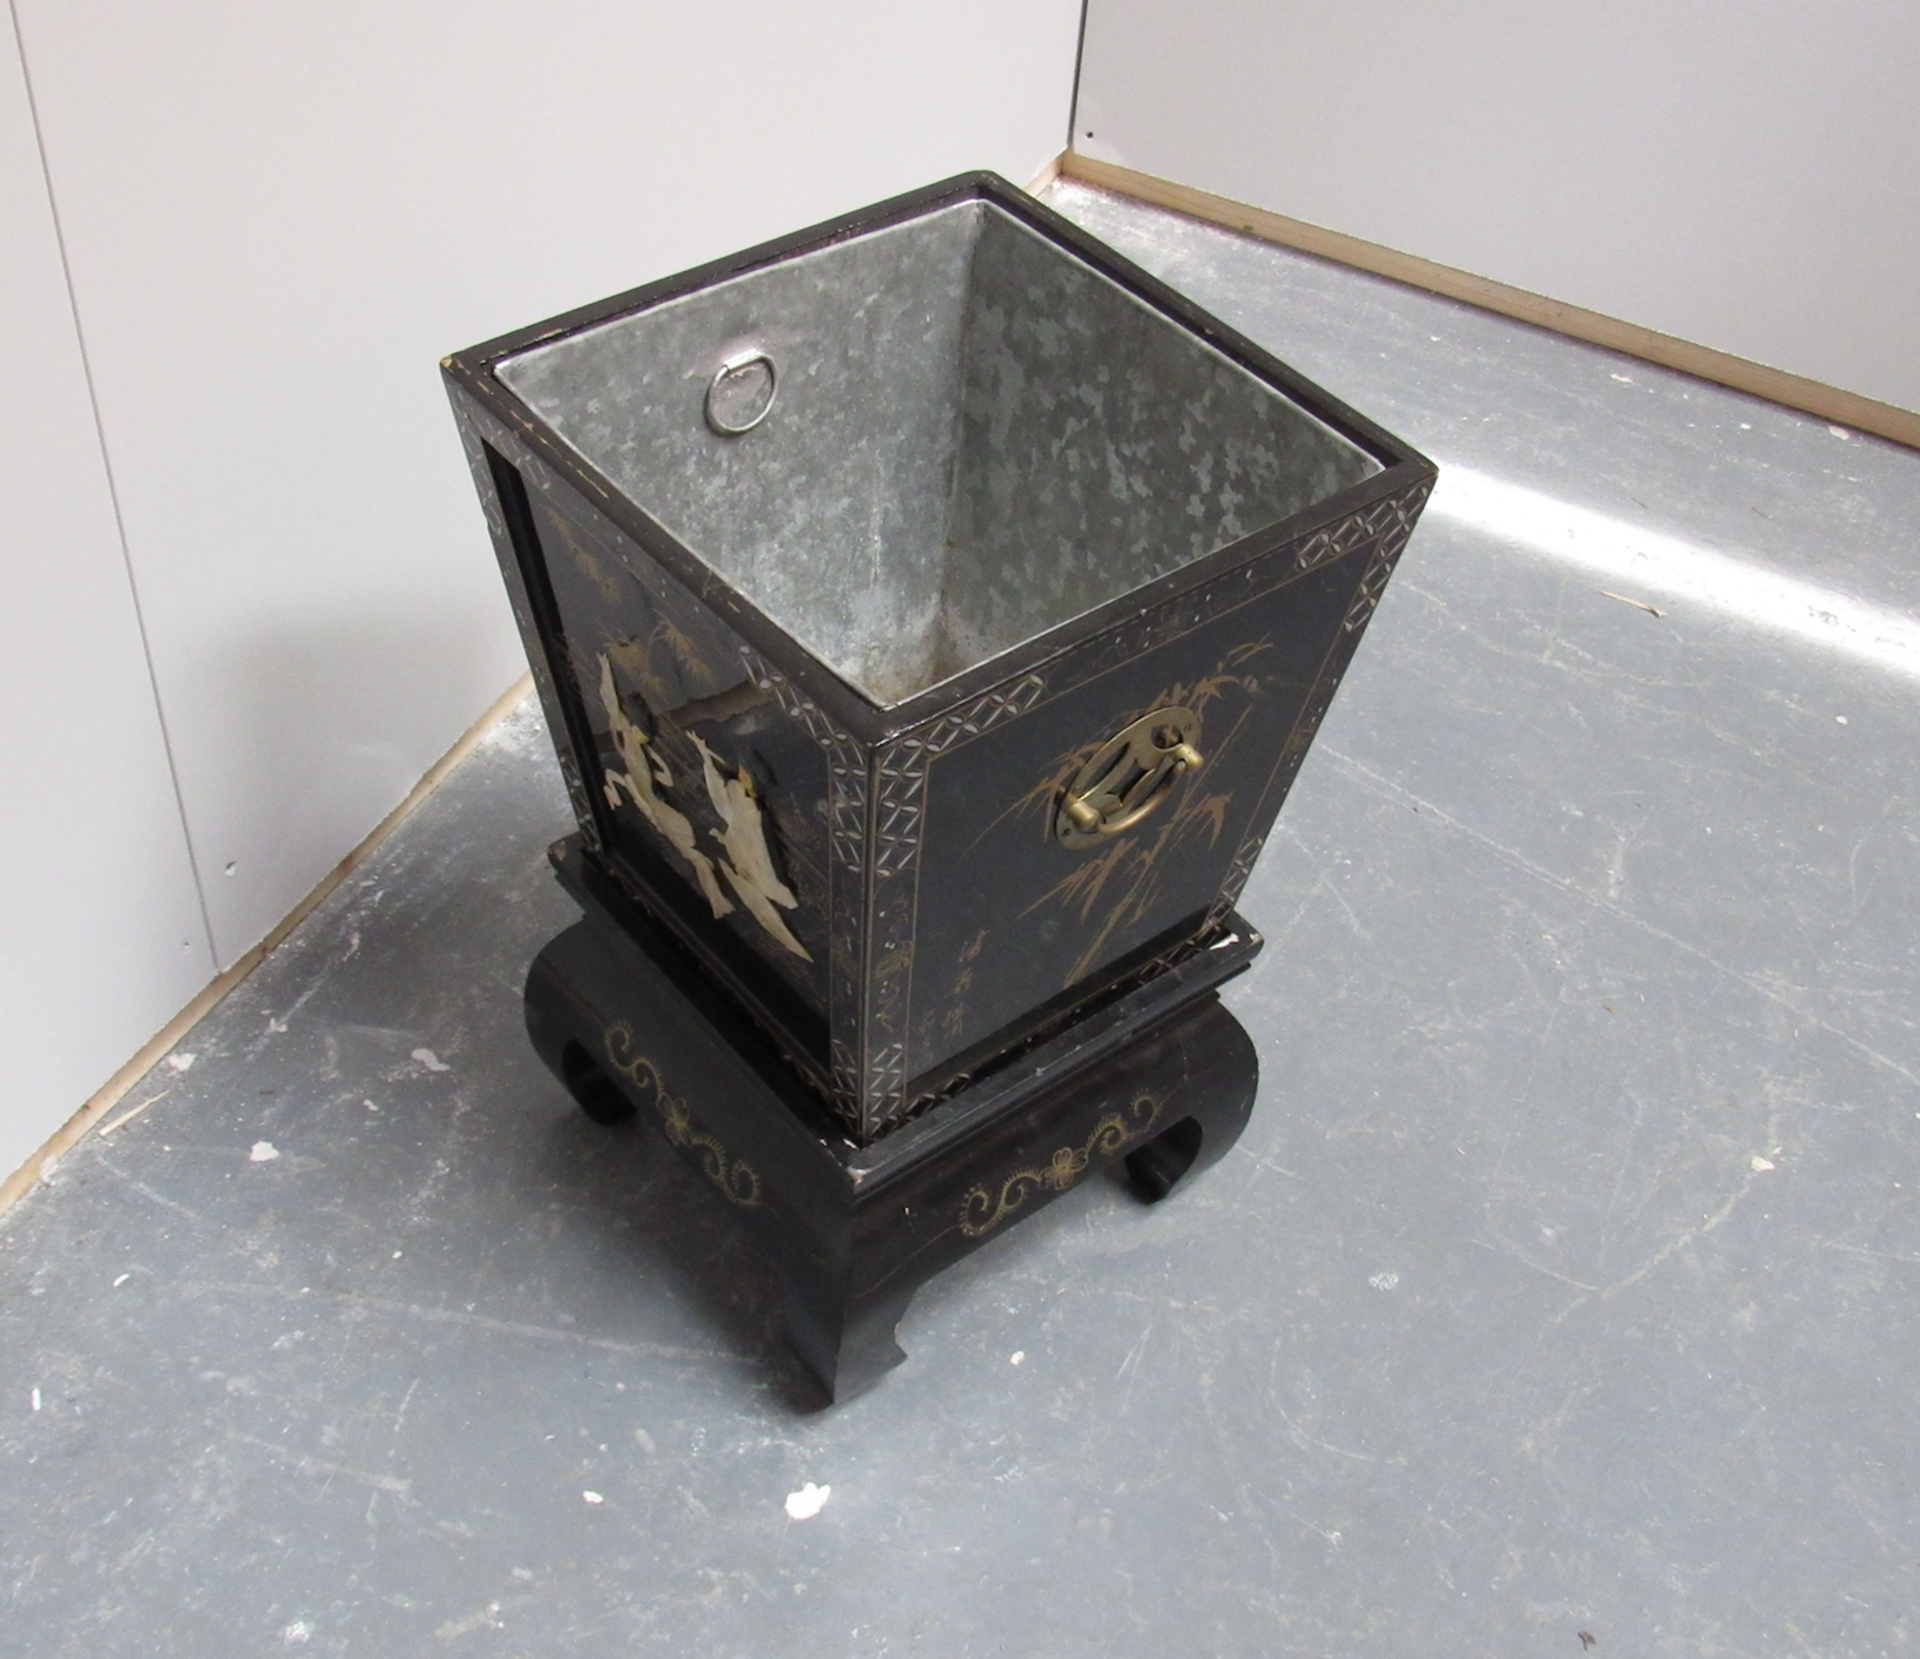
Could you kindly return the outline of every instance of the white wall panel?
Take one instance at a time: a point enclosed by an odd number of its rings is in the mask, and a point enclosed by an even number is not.
[[[1089,154],[1475,273],[1906,408],[1920,410],[1920,338],[1913,302],[1920,238],[1920,12],[1907,0],[1515,0],[1213,0],[1201,7],[1146,0],[1091,0],[1074,145]]]
[[[93,417],[14,34],[0,29],[0,443],[0,707],[0,937],[5,943],[0,987],[0,1178],[10,1173],[205,983],[213,971]]]
[[[935,177],[984,164],[1023,180],[1058,150],[1070,91],[1078,10],[1072,0],[686,4],[641,0],[344,0],[324,6],[261,5],[258,0],[18,0],[19,17],[151,650],[221,961],[246,950],[380,818],[519,670],[519,656],[436,377],[438,356],[492,334]]]

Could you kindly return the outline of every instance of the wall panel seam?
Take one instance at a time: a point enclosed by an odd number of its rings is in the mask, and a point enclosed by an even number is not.
[[[9,15],[52,226],[97,444],[143,658],[203,930],[202,947],[210,970],[219,971],[204,880],[188,817],[165,705],[162,698],[102,412],[53,178],[48,150],[17,0],[8,0]]]

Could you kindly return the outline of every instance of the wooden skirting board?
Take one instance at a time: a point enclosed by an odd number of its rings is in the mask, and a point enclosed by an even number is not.
[[[1064,152],[1050,160],[1033,179],[1025,186],[1026,193],[1038,197],[1060,177],[1064,165],[1072,152]]]
[[[523,675],[450,749],[406,796],[264,939],[213,980],[102,1087],[15,1172],[0,1185],[0,1214],[52,1173],[61,1156],[97,1127],[106,1136],[159,1100],[158,1093],[106,1123],[101,1120],[234,989],[423,802],[444,779],[531,690],[531,675]]]
[[[1419,257],[1069,150],[1043,175],[1042,185],[1058,177],[1074,180],[1352,266],[1746,392],[1845,426],[1920,448],[1920,414]]]

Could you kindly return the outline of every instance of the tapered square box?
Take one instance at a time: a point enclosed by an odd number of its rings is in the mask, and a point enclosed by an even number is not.
[[[765,1038],[853,1146],[862,1146],[1190,960],[1216,942],[1421,509],[1435,472],[1424,458],[1042,205],[991,175],[971,174],[458,353],[444,368],[591,864],[654,917]]]

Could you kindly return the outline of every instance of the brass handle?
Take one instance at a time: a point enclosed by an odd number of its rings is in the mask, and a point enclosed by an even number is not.
[[[1180,778],[1202,767],[1204,757],[1198,748],[1199,715],[1185,707],[1166,707],[1136,719],[1108,741],[1080,769],[1063,794],[1056,820],[1057,837],[1069,847],[1090,847],[1137,825],[1165,799]]]

